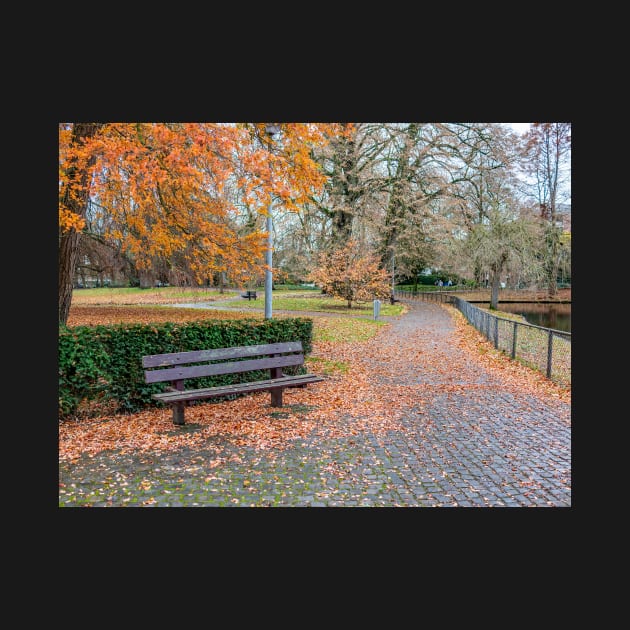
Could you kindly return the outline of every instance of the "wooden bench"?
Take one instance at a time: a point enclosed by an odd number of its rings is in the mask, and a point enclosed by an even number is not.
[[[246,298],[249,300],[253,299],[257,299],[257,292],[254,290],[247,290],[245,294],[241,294],[241,297]]]
[[[323,378],[313,374],[307,374],[284,376],[282,369],[289,366],[301,366],[305,362],[301,341],[289,342],[152,355],[142,357],[142,368],[160,368],[158,369],[145,369],[145,383],[170,382],[167,391],[151,395],[153,399],[172,405],[174,425],[185,425],[184,412],[186,403],[191,401],[269,390],[271,394],[271,407],[282,407],[282,398],[283,390],[288,387],[303,387],[308,384],[323,381]],[[184,380],[208,376],[250,372],[256,370],[269,370],[270,378],[266,380],[253,380],[234,384],[196,389],[184,389]]]

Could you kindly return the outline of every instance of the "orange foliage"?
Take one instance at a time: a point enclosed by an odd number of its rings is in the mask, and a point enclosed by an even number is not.
[[[79,145],[70,143],[72,124],[59,125],[59,184],[71,198],[80,192],[79,179],[71,177],[68,167],[88,170],[93,216],[91,220],[99,225],[103,237],[132,258],[139,269],[150,269],[157,259],[170,260],[176,254],[182,256],[201,281],[215,271],[227,271],[236,282],[261,269],[266,245],[265,234],[254,226],[246,226],[245,217],[253,213],[266,214],[270,199],[280,199],[275,208],[294,211],[324,184],[324,175],[311,157],[311,149],[341,131],[340,125],[317,123],[283,123],[280,139],[272,143],[264,131],[264,123],[104,123],[94,137]],[[59,224],[61,231],[83,229],[83,219],[60,203]]]
[[[345,246],[336,250],[320,255],[319,260],[319,265],[310,275],[311,280],[319,285],[327,293],[346,300],[350,309],[353,301],[365,301],[377,298],[385,298],[389,296],[388,273],[380,267],[378,259],[372,256],[360,252],[357,241],[350,240]]]
[[[147,324],[173,322],[189,322],[213,320],[238,319],[262,319],[264,314],[245,310],[241,311],[232,310],[228,311],[215,309],[154,307],[117,305],[105,307],[101,306],[72,305],[67,323],[69,327],[80,326],[113,325],[131,323]]]

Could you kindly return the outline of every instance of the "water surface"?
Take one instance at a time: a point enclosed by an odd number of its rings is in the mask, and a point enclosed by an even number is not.
[[[567,332],[571,332],[571,304],[543,304],[537,303],[499,302],[498,307],[499,311],[521,315],[525,318],[528,323],[543,327],[550,328]],[[483,304],[484,308],[488,308],[489,304]]]

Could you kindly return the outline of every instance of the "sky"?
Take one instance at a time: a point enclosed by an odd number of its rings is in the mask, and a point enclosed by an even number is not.
[[[506,126],[509,127],[514,131],[520,135],[524,134],[525,132],[529,130],[531,123],[502,123]],[[570,175],[568,182],[563,186],[559,192],[561,197],[561,202],[571,204]]]
[[[506,125],[510,127],[516,132],[520,134],[522,134],[529,130],[530,125],[531,123],[526,122],[528,123],[505,123]]]

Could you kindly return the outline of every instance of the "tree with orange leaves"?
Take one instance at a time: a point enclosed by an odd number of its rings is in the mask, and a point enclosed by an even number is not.
[[[184,261],[200,284],[214,272],[227,272],[235,282],[264,268],[263,256],[266,235],[259,224],[249,225],[243,218],[249,214],[265,215],[273,198],[284,211],[295,211],[323,186],[325,176],[311,157],[311,148],[324,144],[341,130],[337,124],[311,123],[281,123],[281,141],[273,144],[265,133],[265,123],[62,123],[59,132],[59,322],[65,323],[69,314],[79,239],[85,236],[88,207],[93,214],[91,224],[99,226],[101,239],[132,260],[138,270],[148,270],[158,262]]]
[[[347,301],[348,308],[352,309],[352,302],[381,298],[386,298],[390,296],[389,276],[380,266],[378,257],[360,251],[357,241],[352,239],[343,246],[320,254],[318,267],[311,273],[310,279],[317,284],[328,294],[338,297]]]

